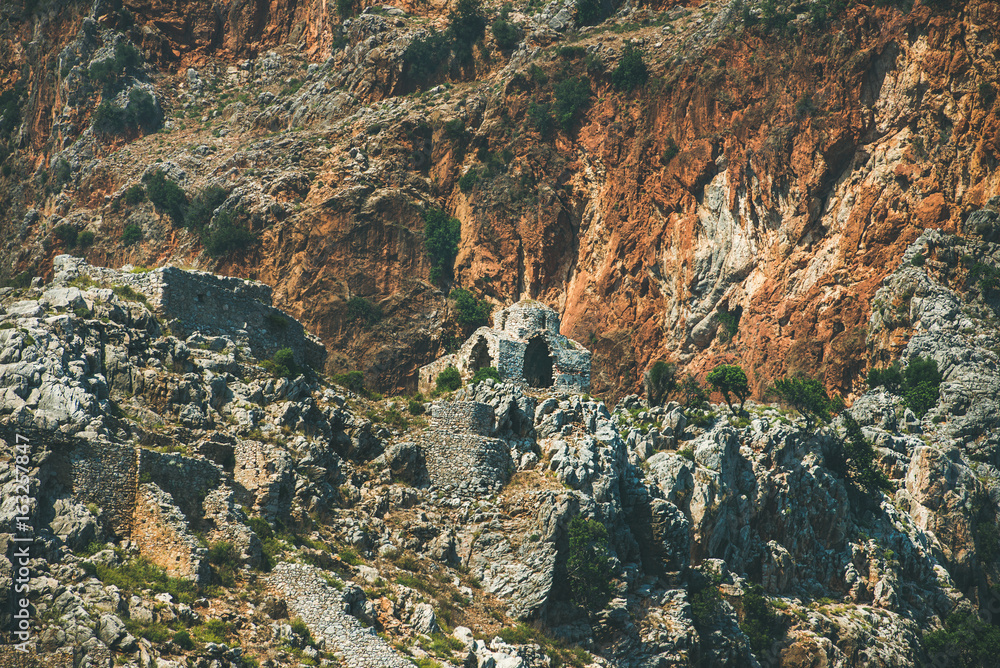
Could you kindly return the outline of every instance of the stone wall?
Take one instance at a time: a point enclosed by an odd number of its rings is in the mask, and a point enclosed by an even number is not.
[[[187,518],[172,502],[172,498],[155,485],[150,483],[139,485],[134,512],[134,528],[130,537],[138,546],[142,555],[165,570],[168,576],[188,578],[201,582],[208,580],[208,565],[204,557],[204,550],[187,530]]]
[[[133,447],[107,444],[93,444],[84,441],[68,453],[69,481],[64,481],[76,500],[85,504],[93,503],[103,510],[113,531],[120,536],[127,537],[132,534],[139,470],[139,450]]]
[[[67,281],[79,276],[88,276],[95,281],[112,285],[126,285],[147,297],[153,309],[169,326],[173,334],[185,338],[195,331],[214,336],[227,336],[248,346],[255,357],[268,358],[279,349],[287,347],[294,351],[297,362],[322,369],[327,352],[319,339],[308,333],[296,319],[272,306],[272,290],[267,284],[203,272],[183,270],[170,266],[139,273],[124,272],[89,265],[83,259],[61,254],[52,261],[56,281]]]
[[[466,433],[489,437],[491,433],[495,417],[493,408],[486,403],[454,401],[452,402],[439,402],[432,405],[431,416],[431,427],[440,431],[459,433]]]
[[[507,444],[502,440],[488,437],[493,425],[494,413],[490,405],[474,402],[452,402],[435,404],[432,409],[431,426],[417,440],[423,451],[427,470],[432,486],[446,491],[470,495],[485,494],[497,491],[509,480],[514,468]]]
[[[500,330],[515,338],[524,339],[536,331],[546,331],[552,334],[558,335],[561,326],[560,319],[557,313],[540,302],[533,302],[529,300],[524,300],[507,308],[497,311],[493,316],[496,329]]]

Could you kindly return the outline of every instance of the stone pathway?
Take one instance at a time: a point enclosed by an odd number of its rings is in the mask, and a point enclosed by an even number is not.
[[[283,562],[275,566],[269,577],[269,583],[286,601],[292,615],[300,617],[309,628],[314,638],[326,640],[326,651],[342,654],[344,665],[350,668],[413,668],[413,664],[402,657],[372,629],[363,627],[356,618],[344,611],[344,604],[338,591],[326,583],[320,570],[308,565]]]

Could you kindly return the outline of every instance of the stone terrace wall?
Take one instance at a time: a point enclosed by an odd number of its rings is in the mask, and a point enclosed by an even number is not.
[[[142,484],[138,490],[134,515],[134,527],[131,538],[139,547],[141,554],[164,569],[169,576],[187,578],[200,582],[205,582],[209,573],[207,562],[204,558],[204,550],[188,532],[186,518],[171,501],[170,497],[155,484]]]
[[[139,450],[133,447],[108,444],[95,445],[88,443],[81,443],[69,453],[69,479],[67,486],[78,501],[85,504],[94,503],[107,514],[112,529],[121,536],[126,537],[132,535],[136,498],[136,491],[139,475]]]

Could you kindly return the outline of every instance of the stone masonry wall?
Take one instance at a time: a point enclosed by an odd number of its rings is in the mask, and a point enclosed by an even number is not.
[[[134,527],[131,538],[138,546],[142,555],[165,570],[168,576],[188,578],[198,581],[204,581],[208,574],[207,563],[204,558],[204,550],[187,531],[187,520],[172,502],[171,497],[152,483],[139,485],[134,513]]]
[[[484,494],[497,491],[510,479],[514,466],[506,444],[503,440],[488,437],[493,425],[494,415],[491,405],[474,402],[452,402],[436,404],[432,409],[431,427],[420,436],[418,442],[424,453],[427,470],[432,486],[462,494]]]
[[[226,336],[245,343],[257,358],[267,358],[280,348],[292,348],[298,362],[322,369],[327,352],[319,339],[306,332],[297,320],[272,306],[272,290],[267,284],[203,272],[183,270],[170,266],[139,273],[132,273],[88,265],[85,260],[61,254],[52,260],[56,280],[67,281],[82,275],[101,283],[127,286],[145,295],[156,313],[166,320],[173,333],[184,338],[195,331],[214,336]]]
[[[113,531],[124,538],[132,534],[139,464],[137,448],[108,444],[95,445],[82,443],[69,453],[70,475],[69,487],[77,500],[85,504],[94,503],[106,513]]]
[[[455,402],[440,402],[432,405],[430,424],[434,429],[451,433],[466,433],[484,436],[489,436],[492,431],[495,416],[493,408],[486,403],[454,401]]]

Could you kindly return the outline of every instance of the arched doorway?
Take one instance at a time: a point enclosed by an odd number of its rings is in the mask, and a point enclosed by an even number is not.
[[[530,340],[526,348],[524,357],[523,376],[529,386],[539,388],[551,387],[553,383],[553,362],[548,345],[544,339],[539,336]]]
[[[488,343],[485,337],[480,336],[473,348],[470,354],[469,363],[469,369],[473,374],[477,371],[481,369],[493,366],[493,360],[489,353],[488,347]]]

